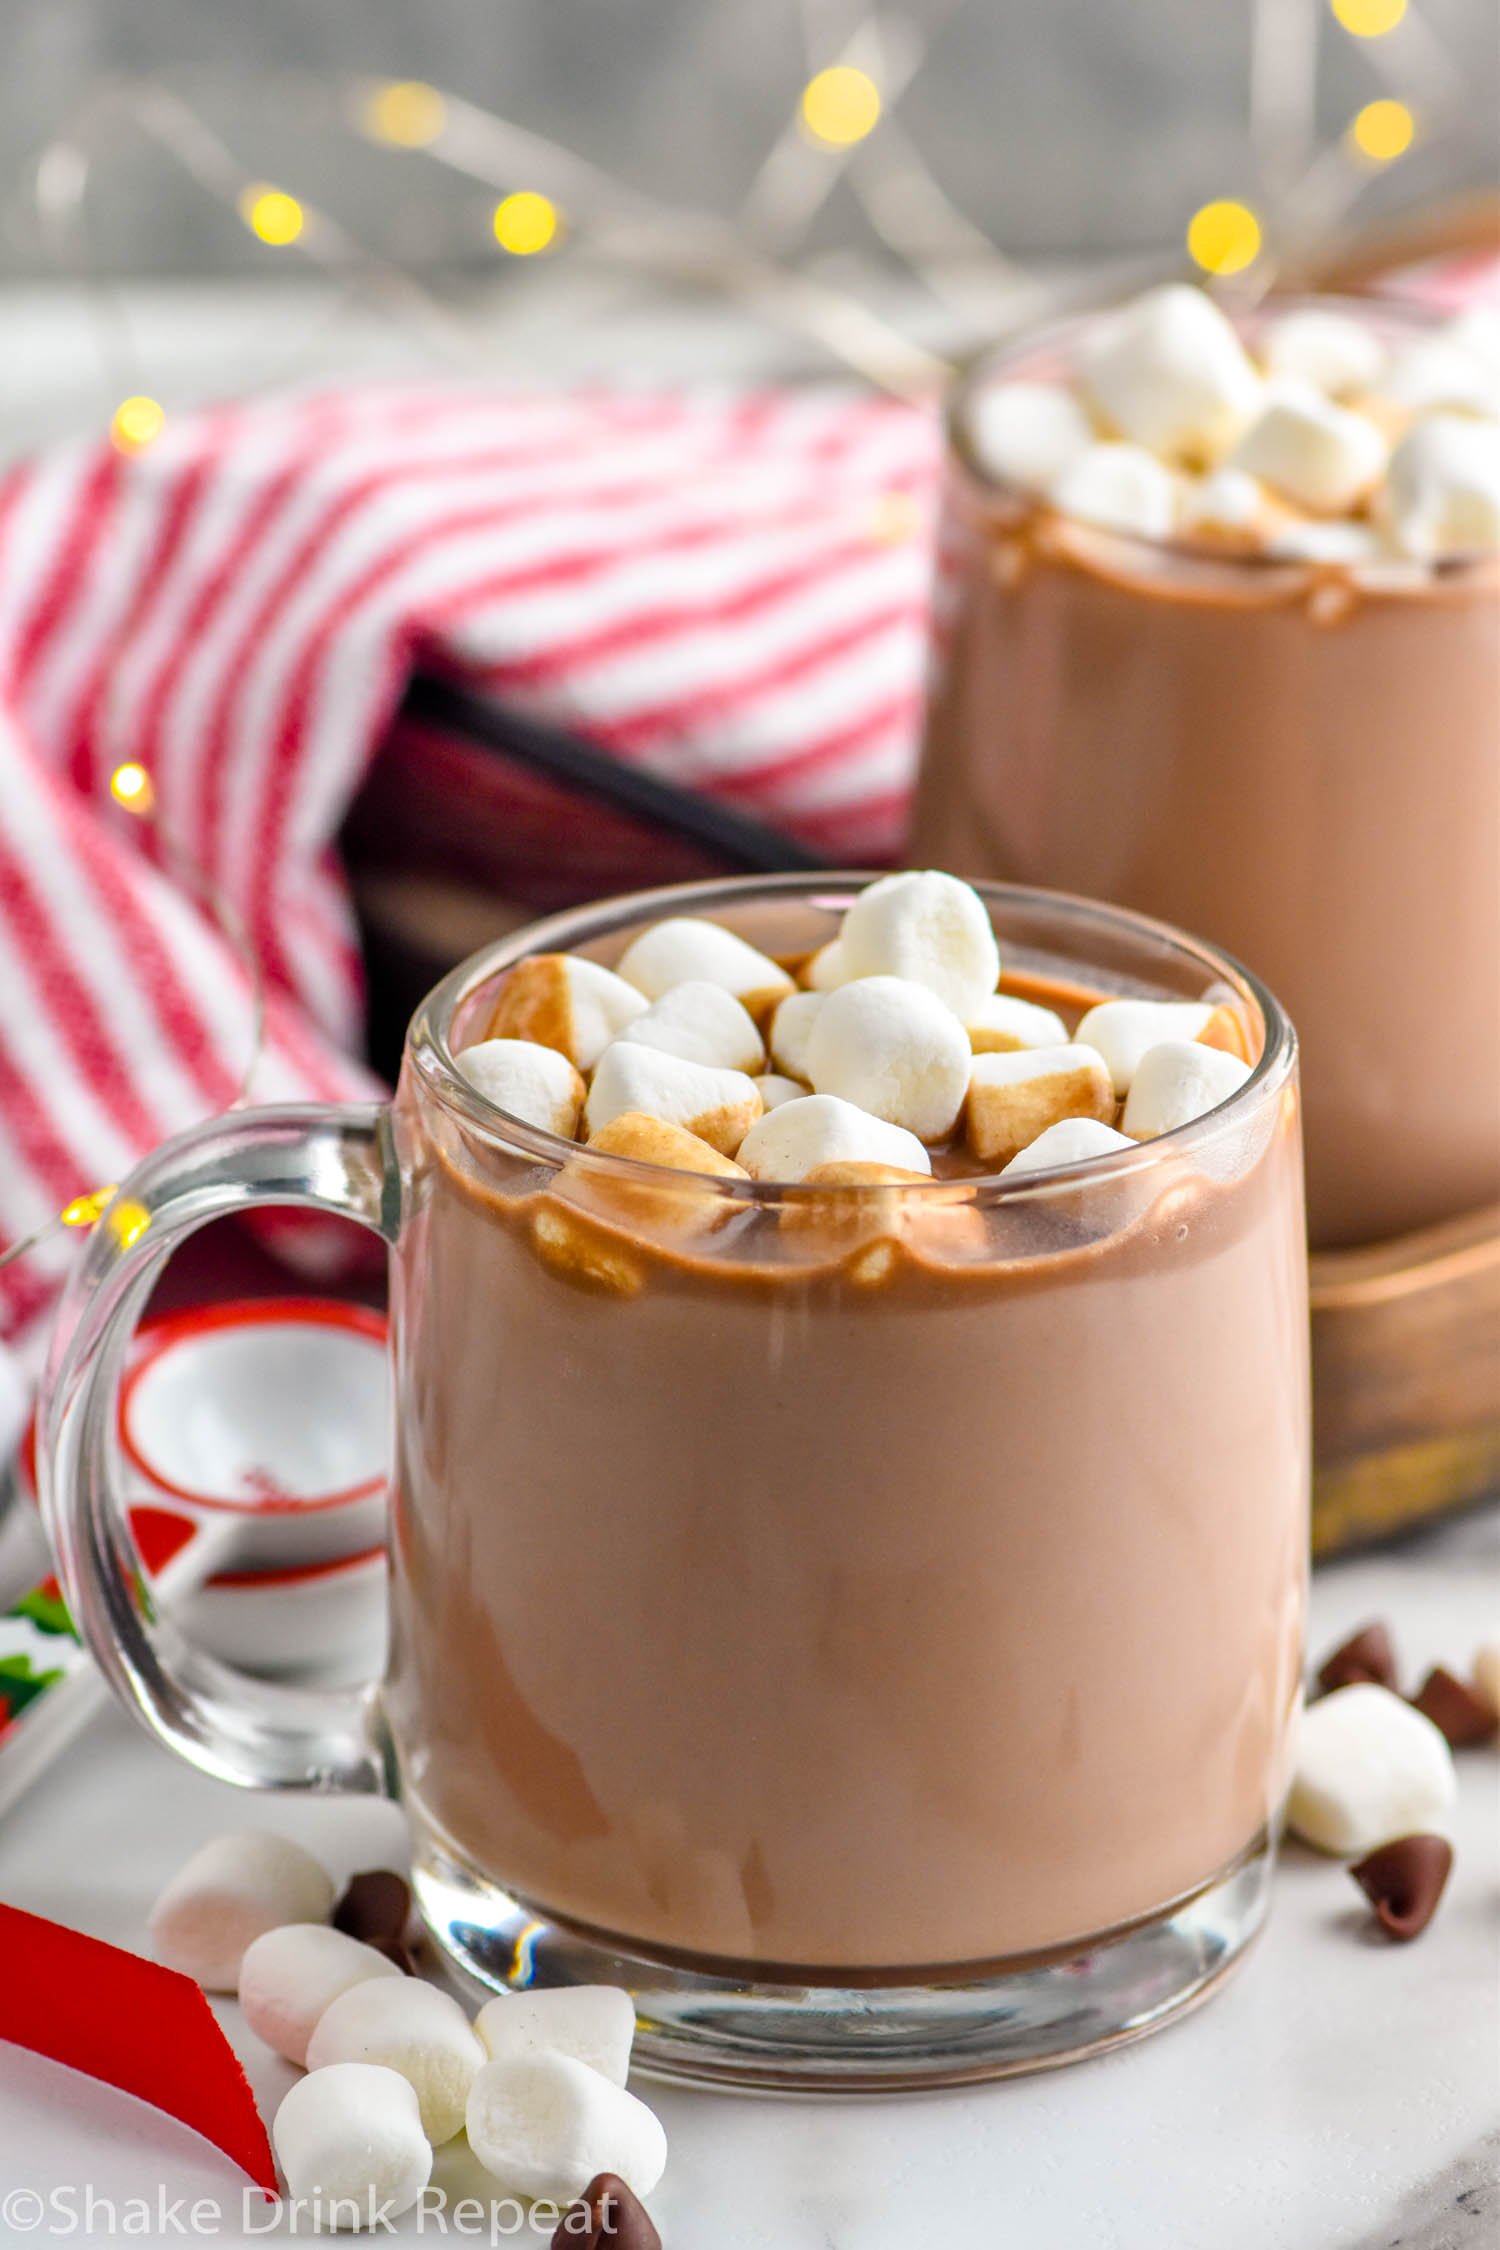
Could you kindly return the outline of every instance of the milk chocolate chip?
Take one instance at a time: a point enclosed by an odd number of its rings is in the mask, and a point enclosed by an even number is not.
[[[418,1972],[404,1937],[411,1912],[411,1892],[404,1878],[393,1870],[377,1869],[355,1873],[335,1906],[331,1919],[334,1928],[376,1949],[409,1976]]]
[[[1394,1691],[1397,1683],[1397,1666],[1388,1628],[1377,1620],[1364,1627],[1332,1653],[1317,1674],[1319,1690],[1326,1694],[1356,1683],[1373,1683]]]
[[[1436,1725],[1453,1748],[1466,1747],[1486,1740],[1496,1731],[1497,1715],[1474,1688],[1441,1666],[1430,1671],[1417,1695],[1411,1699],[1413,1705]]]
[[[582,2197],[564,2215],[553,2236],[551,2250],[661,2250],[661,2236],[643,2205],[622,2179],[611,2173],[600,2173],[589,2184]]]
[[[1371,1901],[1381,1924],[1394,1939],[1407,1942],[1420,1934],[1430,1921],[1438,1905],[1452,1865],[1453,1849],[1447,1838],[1428,1832],[1401,1837],[1377,1850],[1350,1868],[1350,1872]]]

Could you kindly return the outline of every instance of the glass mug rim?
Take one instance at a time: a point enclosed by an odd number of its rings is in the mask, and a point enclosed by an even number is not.
[[[542,1163],[581,1165],[602,1177],[681,1186],[685,1176],[723,1202],[749,1208],[828,1197],[859,1200],[892,1195],[890,1185],[821,1185],[692,1174],[604,1151],[511,1118],[469,1083],[457,1066],[449,1034],[460,1006],[489,978],[540,952],[566,952],[582,942],[672,916],[766,900],[792,899],[838,911],[884,871],[835,870],[720,878],[613,896],[535,920],[469,955],[433,987],[412,1013],[403,1051],[425,1091],[486,1142]],[[1189,959],[1257,1007],[1264,1030],[1263,1050],[1242,1087],[1204,1116],[1132,1147],[1008,1180],[1001,1175],[904,1181],[896,1191],[903,1196],[971,1197],[988,1207],[1034,1201],[1087,1180],[1118,1180],[1149,1172],[1235,1128],[1291,1082],[1297,1061],[1297,1036],[1289,1018],[1268,987],[1233,956],[1158,919],[1071,893],[974,879],[971,885],[988,907],[1051,914],[1082,929],[1096,923]]]

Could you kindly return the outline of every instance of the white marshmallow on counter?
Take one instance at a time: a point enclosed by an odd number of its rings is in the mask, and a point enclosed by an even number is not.
[[[826,997],[824,993],[808,991],[795,993],[780,1003],[771,1022],[769,1037],[769,1049],[772,1060],[782,1073],[798,1079],[807,1080],[807,1051],[814,1023]]]
[[[1444,335],[1432,335],[1408,344],[1396,356],[1381,383],[1379,394],[1417,416],[1440,411],[1484,418],[1500,416],[1500,374],[1477,353]]]
[[[1398,543],[1405,553],[1422,561],[1500,551],[1500,424],[1486,423],[1451,414],[1439,414],[1415,423],[1392,452],[1384,495],[1384,514]]]
[[[1127,1096],[1138,1064],[1149,1048],[1166,1040],[1195,1040],[1209,1024],[1214,1012],[1209,1004],[1126,1000],[1099,1003],[1085,1015],[1075,1031],[1075,1039],[1100,1053],[1109,1067],[1116,1096]]]
[[[722,986],[702,980],[688,980],[672,988],[632,1020],[619,1035],[622,1042],[645,1045],[705,1066],[751,1073],[760,1070],[766,1055],[756,1024],[742,1004]]]
[[[1261,354],[1269,375],[1305,382],[1334,398],[1375,390],[1388,357],[1382,340],[1369,325],[1344,313],[1321,307],[1305,307],[1288,312],[1273,322],[1262,341]]]
[[[1137,1144],[1126,1135],[1096,1119],[1075,1117],[1062,1120],[1042,1132],[1003,1167],[1000,1177],[1008,1178],[1081,1163],[1119,1149],[1134,1148]]]
[[[461,1075],[494,1105],[517,1120],[569,1139],[574,1138],[585,1095],[584,1081],[576,1067],[557,1049],[522,1039],[493,1038],[463,1051],[455,1058]]]
[[[1116,315],[1094,339],[1083,360],[1081,375],[1087,395],[1122,435],[1157,454],[1215,459],[1231,444],[1258,409],[1262,382],[1231,323],[1203,291],[1185,284],[1171,284],[1146,293]]]
[[[221,1836],[204,1845],[161,1892],[147,1921],[155,1956],[167,1966],[190,1976],[208,1992],[235,1992],[243,1955],[255,1938],[286,1923],[326,1921],[336,1900],[333,1883],[321,1865],[291,1840],[263,1831],[243,1831]]]
[[[1066,1044],[1070,1036],[1061,1017],[1054,1010],[1010,994],[994,993],[966,1018],[966,1025],[973,1053],[999,1052]]]
[[[531,2056],[544,2051],[562,2054],[584,2064],[621,2087],[627,2080],[636,2022],[635,2007],[628,1993],[612,1985],[582,1985],[540,1989],[495,1997],[481,2009],[473,2027],[490,2060]]]
[[[1266,496],[1258,480],[1245,470],[1225,464],[1201,479],[1185,480],[1179,496],[1179,522],[1182,530],[1243,536],[1251,535],[1262,529],[1267,513]]]
[[[321,2226],[363,2226],[381,2231],[380,2213],[392,2218],[416,2205],[430,2178],[434,2153],[422,2129],[418,2101],[408,2081],[392,2069],[353,2061],[335,2065],[296,2081],[277,2108],[270,2135],[292,2201],[319,2206]]]
[[[815,1094],[784,1104],[759,1119],[745,1136],[738,1159],[754,1179],[795,1185],[816,1168],[835,1162],[879,1162],[930,1175],[931,1165],[927,1151],[916,1135],[875,1117],[839,1097]]]
[[[584,1109],[591,1137],[616,1117],[633,1110],[682,1127],[725,1155],[734,1156],[748,1128],[762,1111],[755,1080],[737,1071],[710,1068],[652,1048],[620,1041],[608,1048],[597,1066]]]
[[[705,919],[678,916],[649,927],[636,937],[617,964],[617,974],[656,1001],[674,986],[689,981],[706,981],[719,985],[745,1004],[758,1023],[764,1021],[777,1000],[794,989],[793,980],[771,959],[726,928]]]
[[[967,414],[970,440],[979,465],[987,474],[1035,493],[1045,492],[1095,437],[1089,418],[1071,392],[1060,385],[1018,381],[998,383],[979,389],[970,399]]]
[[[1071,463],[1053,483],[1048,495],[1053,508],[1083,523],[1146,539],[1169,538],[1176,524],[1178,508],[1177,482],[1172,473],[1154,454],[1133,443],[1096,443]]]
[[[1268,391],[1262,412],[1236,445],[1229,464],[1257,476],[1295,504],[1321,514],[1341,514],[1352,507],[1377,483],[1386,463],[1386,441],[1374,423],[1361,414],[1335,404],[1310,384],[1287,381],[1275,385]]]
[[[1359,1682],[1317,1699],[1302,1711],[1287,1820],[1300,1837],[1327,1853],[1360,1856],[1403,1835],[1440,1828],[1456,1791],[1452,1751],[1437,1726],[1385,1686]]]
[[[803,988],[817,992],[824,992],[835,988],[848,979],[840,940],[834,938],[813,952],[802,965],[800,974]]]
[[[807,1098],[808,1087],[799,1081],[777,1073],[767,1072],[758,1077],[756,1082],[761,1098],[764,1112],[768,1112],[790,1101]]]
[[[326,1924],[287,1924],[264,1932],[249,1945],[241,1963],[238,1984],[239,2005],[251,2030],[278,2054],[304,2068],[308,2042],[315,2025],[333,2000],[357,1983],[402,1975],[397,1965],[375,1949]]]
[[[1477,1689],[1490,1706],[1500,1715],[1500,1635],[1484,1644],[1476,1651],[1472,1667],[1472,1674]]]
[[[839,941],[841,983],[879,974],[902,978],[928,987],[964,1022],[995,989],[1001,972],[998,947],[986,908],[973,886],[945,873],[930,870],[899,873],[879,879],[858,895],[847,909]]]
[[[1047,1048],[978,1054],[972,1060],[965,1125],[967,1145],[977,1160],[1003,1168],[1044,1130],[1068,1117],[1112,1121],[1116,1105],[1108,1068],[1100,1054],[1086,1045],[1071,1043]]]
[[[475,2078],[468,2098],[466,2121],[469,2145],[487,2171],[512,2193],[568,2204],[603,2170],[617,2174],[638,2195],[647,2195],[658,2184],[667,2163],[666,2135],[659,2120],[647,2105],[585,2064],[564,2054],[543,2053],[486,2062]]]
[[[1121,1120],[1121,1130],[1133,1140],[1150,1139],[1183,1126],[1214,1109],[1242,1086],[1251,1075],[1250,1066],[1236,1055],[1195,1041],[1171,1040],[1148,1049],[1137,1066]]]
[[[403,1976],[394,1981],[370,1980],[352,1985],[329,2004],[312,2030],[307,2044],[307,2068],[314,2074],[333,2064],[358,2062],[383,2065],[407,2078],[417,2095],[423,2131],[436,2147],[462,2129],[468,2090],[485,2054],[462,2008],[450,1995],[419,1979]]]
[[[836,1096],[929,1142],[944,1139],[956,1122],[968,1088],[972,1056],[968,1034],[954,1013],[926,986],[898,976],[871,975],[845,985],[820,999],[806,1049],[806,1072],[817,1094]]]
[[[592,1069],[605,1048],[647,1005],[644,995],[621,977],[584,956],[545,953],[524,959],[506,975],[486,1031],[486,1038],[528,1040],[560,1051],[584,1074]]]

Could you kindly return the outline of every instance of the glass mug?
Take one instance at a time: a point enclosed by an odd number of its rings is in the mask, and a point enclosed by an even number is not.
[[[890,2088],[982,2078],[1087,2053],[1168,2020],[1226,1971],[1262,1922],[1299,1691],[1308,1479],[1306,1284],[1294,1035],[1274,999],[1228,959],[1156,923],[1058,895],[984,886],[1010,986],[1077,1008],[1102,995],[1229,1000],[1254,1032],[1255,1071],[1223,1109],[1157,1141],[1040,1178],[826,1188],[700,1178],[594,1152],[504,1119],[455,1070],[454,1052],[481,1035],[499,976],[530,952],[571,950],[614,961],[639,926],[671,913],[708,914],[786,960],[825,942],[863,878],[795,875],[677,888],[564,914],[504,940],[455,970],[417,1011],[391,1105],[227,1114],[156,1151],[118,1191],[150,1215],[134,1241],[97,1226],[65,1300],[45,1393],[47,1511],[73,1613],[117,1694],[168,1745],[215,1776],[258,1788],[393,1791],[410,1816],[418,1904],[449,1957],[488,1986],[616,1980],[637,1997],[640,2063],[666,2076],[778,2088]],[[143,1597],[114,1462],[117,1382],[132,1323],[169,1248],[208,1218],[278,1202],[359,1218],[390,1246],[394,1415],[390,1659],[378,1687],[327,1692],[247,1680],[195,1647]]]

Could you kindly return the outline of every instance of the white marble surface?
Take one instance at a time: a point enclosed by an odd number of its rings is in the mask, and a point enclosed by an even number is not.
[[[1270,1929],[1237,1977],[1198,2014],[1138,2046],[1072,2069],[975,2091],[857,2103],[768,2102],[640,2087],[666,2117],[673,2158],[652,2206],[669,2250],[1064,2250],[1478,2250],[1500,2239],[1500,2003],[1499,1758],[1491,1748],[1463,1755],[1455,1874],[1440,1915],[1421,1942],[1402,1948],[1374,1939],[1357,1892],[1339,1866],[1295,1847],[1286,1854]],[[180,1765],[111,1711],[0,1827],[0,1898],[135,1948],[155,1889],[216,1828],[259,1819],[303,1838],[339,1872],[386,1857],[400,1833],[395,1808],[369,1801],[248,1800]],[[209,2199],[218,2240],[248,2241],[234,2168],[192,2135],[125,2097],[0,2045],[0,2250],[61,2238],[88,2185],[123,2211],[127,2197]],[[1391,1619],[1408,1668],[1464,1663],[1500,1608],[1500,1510],[1489,1510],[1380,1553],[1326,1567],[1315,1580],[1313,1649],[1324,1650],[1373,1615]],[[223,2002],[218,2009],[268,2109],[291,2078]],[[80,2199],[26,2225],[33,2208],[6,2195],[74,2186]],[[109,2234],[101,2208],[91,2235]]]

